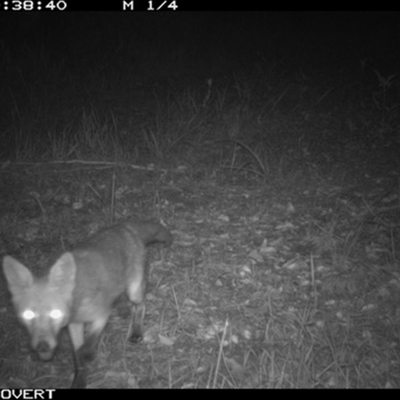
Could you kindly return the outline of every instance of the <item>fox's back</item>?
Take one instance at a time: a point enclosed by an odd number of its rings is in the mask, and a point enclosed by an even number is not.
[[[72,251],[77,267],[76,285],[74,291],[71,318],[72,322],[85,322],[95,320],[101,314],[108,313],[115,299],[125,291],[131,282],[138,282],[141,286],[137,288],[141,297],[144,290],[146,254],[145,244],[156,242],[163,242],[170,243],[171,235],[168,230],[159,224],[124,222],[111,228],[107,228],[99,232],[87,241]]]

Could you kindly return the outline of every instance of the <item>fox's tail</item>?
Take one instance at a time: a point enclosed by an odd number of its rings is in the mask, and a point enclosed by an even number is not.
[[[162,225],[158,223],[146,221],[136,221],[131,223],[131,228],[134,229],[137,234],[143,243],[146,245],[159,242],[167,245],[171,244],[173,239],[171,234],[167,228]]]

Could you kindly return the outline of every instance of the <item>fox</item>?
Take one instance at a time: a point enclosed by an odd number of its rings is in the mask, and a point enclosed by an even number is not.
[[[30,345],[42,361],[51,360],[58,345],[60,331],[66,327],[69,333],[74,363],[74,375],[71,388],[87,388],[87,363],[95,358],[96,346],[110,316],[115,300],[126,292],[131,304],[131,318],[128,334],[129,341],[136,344],[142,337],[142,325],[145,312],[144,300],[146,285],[146,246],[153,243],[171,244],[173,239],[169,230],[159,223],[147,221],[126,221],[116,225],[105,228],[71,251],[64,252],[50,268],[47,275],[41,278],[35,277],[29,269],[11,256],[6,255],[3,260],[3,270],[18,318],[27,329],[30,336]]]

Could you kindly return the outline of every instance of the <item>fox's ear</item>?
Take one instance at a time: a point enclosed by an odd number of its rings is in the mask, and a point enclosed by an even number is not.
[[[9,288],[11,292],[19,289],[28,287],[32,285],[34,279],[32,273],[22,264],[11,256],[5,256],[3,259],[3,270],[5,275],[8,282]]]
[[[65,293],[69,295],[73,290],[75,286],[76,270],[76,265],[74,257],[72,253],[68,252],[62,255],[51,268],[49,273],[48,282],[51,287],[56,290]]]

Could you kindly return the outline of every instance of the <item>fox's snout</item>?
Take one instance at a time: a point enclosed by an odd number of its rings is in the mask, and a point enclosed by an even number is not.
[[[37,353],[41,360],[46,361],[50,360],[53,358],[54,352],[54,348],[51,348],[51,347],[48,342],[44,341],[42,341],[38,343],[38,345],[34,349]]]
[[[58,340],[57,338],[59,330],[47,325],[43,327],[33,326],[28,327],[31,337],[31,347],[33,351],[35,351],[41,360],[46,361],[50,360],[53,356],[56,349],[58,345]]]

